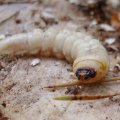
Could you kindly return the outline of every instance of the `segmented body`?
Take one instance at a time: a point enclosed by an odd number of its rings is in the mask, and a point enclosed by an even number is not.
[[[62,30],[51,27],[45,31],[38,29],[35,30],[30,33],[26,33],[15,35],[11,37],[9,37],[4,40],[0,41],[0,54],[25,54],[23,53],[34,54],[39,53],[40,55],[49,57],[50,56],[55,56],[58,58],[62,59],[64,58],[71,63],[73,63],[73,71],[77,78],[82,80],[83,83],[88,83],[95,82],[102,79],[106,74],[108,70],[109,66],[109,57],[106,50],[105,49],[101,43],[97,39],[93,39],[90,35],[87,35],[81,32],[77,32],[72,30],[64,29]],[[83,78],[80,77],[82,76],[78,76],[78,73],[82,70],[83,73],[85,69],[90,74],[93,70],[94,74],[91,76],[87,76]]]

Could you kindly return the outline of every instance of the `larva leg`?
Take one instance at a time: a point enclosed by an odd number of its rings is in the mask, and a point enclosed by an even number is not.
[[[73,81],[75,82],[65,83],[56,85],[52,85],[44,87],[45,88],[56,88],[63,87],[76,86],[85,85],[90,84],[94,84],[92,83],[84,83],[80,81]],[[95,81],[94,83],[96,83]]]
[[[84,84],[79,81],[74,81],[76,82],[66,83],[55,85],[47,86],[43,88],[54,88],[62,87],[75,86],[75,85],[79,86]]]
[[[88,96],[86,95],[84,96],[85,95],[80,95],[68,96],[64,96],[53,98],[56,100],[95,100],[99,99],[110,98],[115,96],[120,95],[120,94],[116,94],[118,93],[114,94],[108,95],[110,94],[106,95],[94,95],[96,96],[92,95]]]
[[[120,77],[112,77],[114,78],[110,78],[98,81],[99,82],[109,82],[116,81],[120,80]]]
[[[55,88],[62,87],[75,86],[75,85],[78,86],[88,84],[94,84],[92,83],[83,83],[80,81],[77,81],[73,82],[67,83],[55,85],[47,86],[44,88]],[[94,83],[108,82],[110,82],[120,80],[120,77],[116,77],[112,78],[107,79],[109,80],[106,79],[95,82]]]

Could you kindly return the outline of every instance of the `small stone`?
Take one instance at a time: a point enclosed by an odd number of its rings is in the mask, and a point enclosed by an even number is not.
[[[39,64],[40,64],[40,59],[36,58],[37,59],[33,59],[30,65],[34,67],[35,66]]]
[[[99,27],[101,30],[107,31],[111,32],[116,30],[111,26],[107,24],[100,24]]]
[[[105,41],[106,43],[110,45],[116,42],[114,41],[117,39],[113,38],[107,38]]]

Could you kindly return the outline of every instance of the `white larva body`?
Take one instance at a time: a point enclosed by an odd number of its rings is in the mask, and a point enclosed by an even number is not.
[[[108,72],[109,64],[109,57],[106,50],[105,49],[99,41],[99,40],[94,39],[90,36],[89,35],[85,36],[86,35],[81,32],[74,32],[76,31],[66,29],[62,30],[58,29],[58,30],[53,27],[51,27],[45,31],[38,29],[37,29],[30,33],[26,33],[15,35],[11,37],[9,37],[4,40],[0,41],[0,54],[25,54],[23,53],[29,54],[33,54],[40,53],[40,55],[47,56],[47,57],[51,56],[55,56],[58,58],[62,59],[64,58],[71,63],[73,63],[73,72],[76,73],[77,69],[82,68],[91,68],[95,69],[96,73],[97,73],[95,77],[86,81],[87,80],[82,80],[83,83],[86,82],[88,83],[95,82],[102,79],[106,74]]]

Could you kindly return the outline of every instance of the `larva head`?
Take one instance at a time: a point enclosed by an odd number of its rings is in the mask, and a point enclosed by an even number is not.
[[[83,79],[88,80],[86,79],[93,78],[96,76],[96,70],[92,68],[79,68],[77,69],[75,74],[78,79],[78,80]]]
[[[91,60],[86,60],[78,61],[78,59],[76,63],[76,60],[73,66],[73,71],[78,80],[79,80],[84,83],[90,83],[95,82],[103,78],[107,72],[108,68],[108,66],[105,66],[103,63],[96,60],[93,60],[89,59]]]

